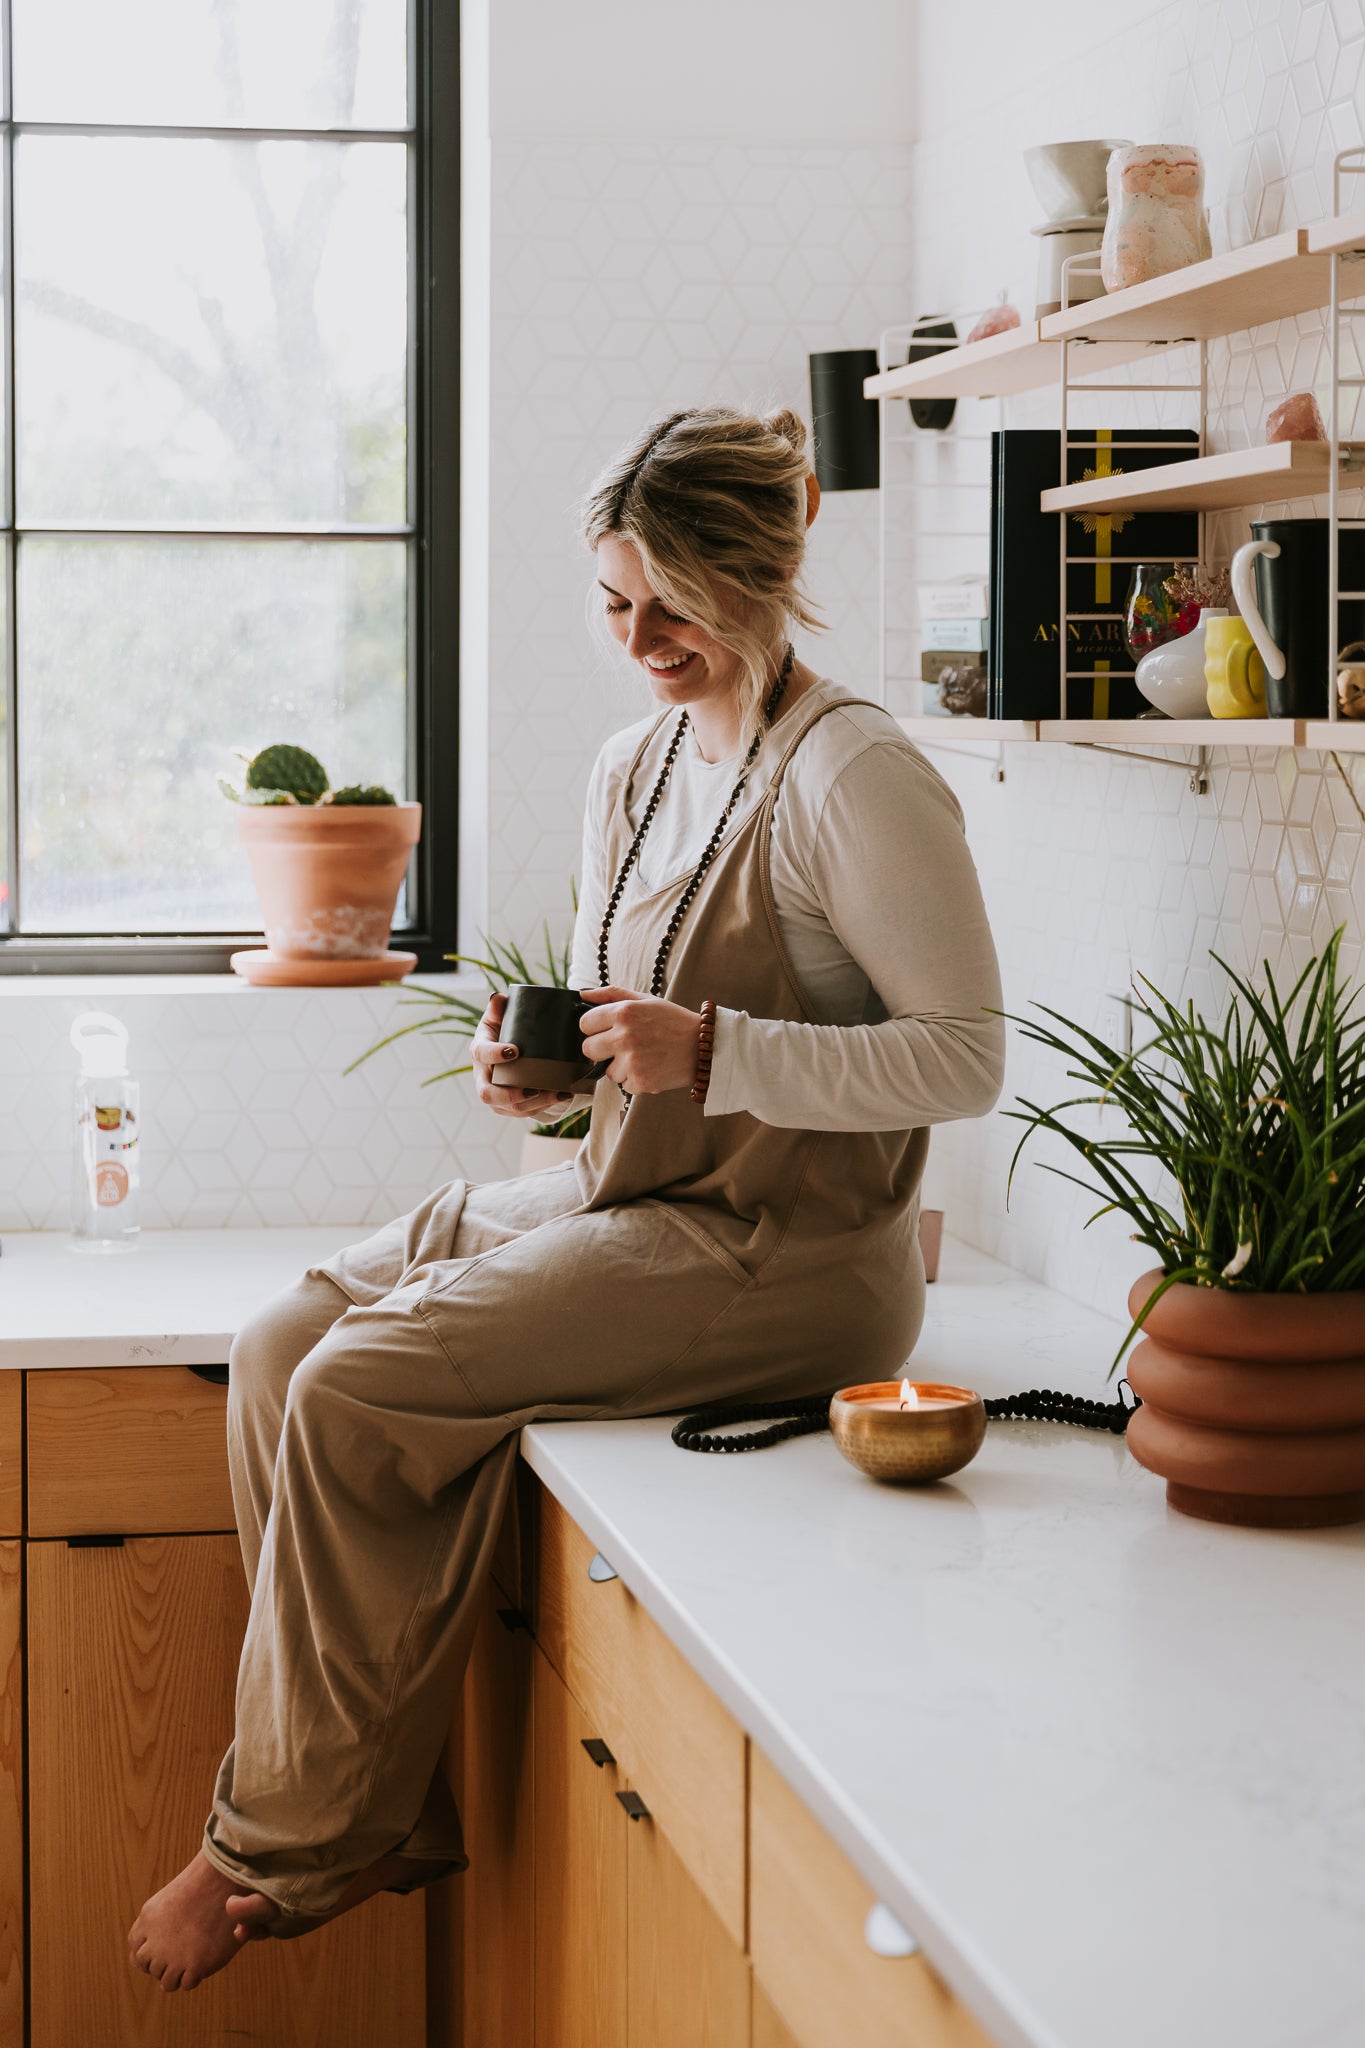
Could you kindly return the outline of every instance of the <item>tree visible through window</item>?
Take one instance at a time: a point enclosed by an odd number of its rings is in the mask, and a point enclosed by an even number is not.
[[[13,350],[6,390],[6,594],[11,666],[0,933],[27,935],[245,932],[259,929],[259,912],[218,775],[238,768],[232,753],[287,739],[319,755],[337,783],[375,780],[408,795],[413,754],[409,645],[413,502],[408,455],[413,180],[407,0],[9,0],[3,195],[12,225]]]

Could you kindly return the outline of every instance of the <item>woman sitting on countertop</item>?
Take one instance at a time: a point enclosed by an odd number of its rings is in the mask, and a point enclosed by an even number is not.
[[[847,1380],[898,1376],[921,1328],[924,1280],[915,1226],[930,1125],[988,1111],[1003,1079],[996,958],[956,798],[885,712],[795,659],[788,626],[816,623],[799,589],[806,530],[819,502],[799,419],[711,407],[672,413],[616,458],[588,496],[584,524],[607,621],[658,707],[603,748],[589,790],[572,977],[588,997],[584,1050],[608,1067],[595,1092],[590,1138],[575,1162],[502,1183],[444,1185],[415,1210],[309,1271],[245,1322],[232,1347],[229,1437],[236,1514],[253,1597],[238,1683],[236,1728],[198,1855],[145,1905],[129,1936],[132,1961],[168,1990],[190,1988],[230,1961],[244,1941],[304,1933],[381,1889],[408,1891],[466,1865],[458,1818],[439,1767],[523,1425],[537,1419],[628,1417],[736,1400],[807,1396]],[[517,1049],[497,1042],[505,998],[492,996],[473,1047],[480,1100],[500,1115],[546,1120],[567,1100],[489,1080]]]

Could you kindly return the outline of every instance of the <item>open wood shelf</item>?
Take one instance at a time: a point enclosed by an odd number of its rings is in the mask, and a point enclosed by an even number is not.
[[[1300,743],[1309,751],[1365,753],[1365,721],[1356,721],[1342,718],[1334,721],[1325,719],[1305,721],[1303,725],[1303,738]]]
[[[1189,746],[1194,745],[1214,748],[1293,747],[1302,743],[1303,722],[1290,719],[1112,719],[1092,720],[1076,719],[1040,721],[1038,729],[1040,742],[1078,745]]]
[[[1200,746],[1222,750],[1241,748],[1300,748],[1310,751],[1365,752],[1365,720],[1209,719],[1172,720],[1138,719],[1001,720],[940,714],[898,719],[899,728],[920,745],[940,744],[1022,742],[1049,744],[1154,747]]]
[[[1042,387],[1060,376],[1060,343],[1085,344],[1071,360],[1071,374],[1083,376],[1135,361],[1148,351],[1187,341],[1209,340],[1328,304],[1332,255],[1365,248],[1365,209],[1258,241],[1133,287],[1089,301],[983,341],[941,351],[936,359],[882,372],[865,380],[867,397],[956,397],[1007,396]],[[1352,295],[1365,294],[1365,265]]]
[[[1309,253],[1307,229],[1296,229],[1250,244],[1047,317],[1039,328],[1044,341],[1122,341],[1139,344],[1206,340],[1324,306],[1330,297],[1330,258],[1326,250]]]
[[[1329,488],[1330,448],[1326,442],[1281,442],[1181,461],[1052,488],[1041,493],[1040,508],[1044,513],[1104,512],[1134,510],[1218,510],[1315,495]],[[1344,489],[1365,488],[1365,446],[1345,443],[1339,475]]]

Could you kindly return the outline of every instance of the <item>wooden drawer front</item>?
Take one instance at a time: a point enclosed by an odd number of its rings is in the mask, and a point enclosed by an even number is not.
[[[226,1389],[201,1380],[184,1366],[41,1372],[27,1375],[28,1532],[31,1537],[228,1531],[235,1527],[229,1487],[225,1435]]]
[[[23,1433],[23,1374],[16,1370],[0,1370],[0,1537],[19,1536],[23,1529],[23,1482],[22,1459]]]
[[[735,1944],[745,1947],[745,1738],[742,1730],[619,1579],[597,1584],[587,1577],[595,1547],[548,1491],[541,1489],[537,1570],[537,1637],[545,1651],[613,1753],[631,1787],[636,1789]]]
[[[894,1960],[874,1955],[865,1942],[864,1925],[875,1896],[842,1853],[756,1747],[751,1752],[750,1859],[750,1944],[755,1980],[799,2048],[951,2048],[992,2048],[991,2041],[919,1954]]]

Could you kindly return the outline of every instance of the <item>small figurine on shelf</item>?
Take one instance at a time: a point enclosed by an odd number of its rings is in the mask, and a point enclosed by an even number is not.
[[[1203,165],[1197,149],[1180,144],[1154,144],[1115,149],[1109,158],[1107,169],[1108,210],[1101,251],[1101,277],[1110,293],[1136,285],[1210,257],[1211,247],[1207,218],[1203,205]]]
[[[941,671],[939,679],[939,698],[943,709],[953,716],[985,717],[987,710],[987,675],[984,665],[964,665],[957,667],[946,667]]]
[[[1365,720],[1365,641],[1355,641],[1343,648],[1338,658],[1339,665],[1336,680],[1340,717],[1354,721]]]

